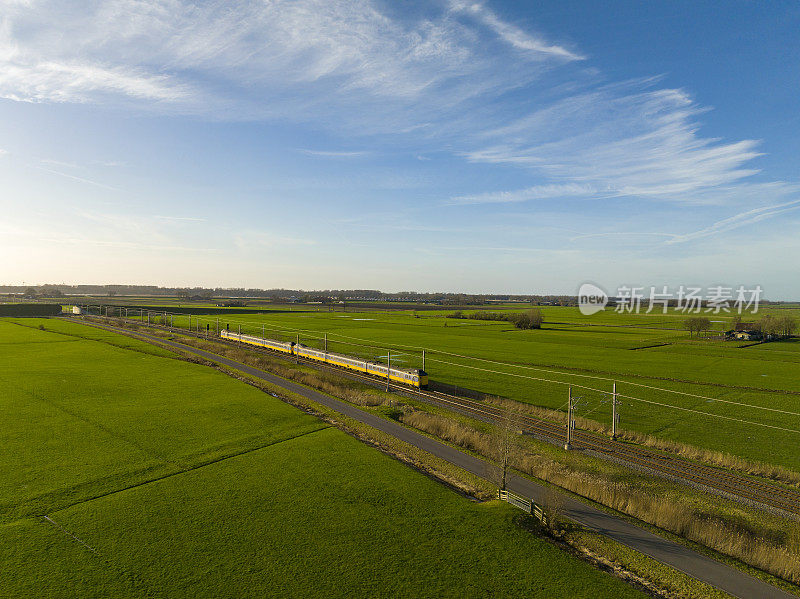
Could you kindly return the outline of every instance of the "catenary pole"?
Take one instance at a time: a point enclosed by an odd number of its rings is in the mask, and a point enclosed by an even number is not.
[[[391,361],[390,350],[387,350],[387,382],[386,391],[389,392],[390,390],[390,375]]]
[[[618,402],[616,386],[616,382],[613,383],[612,404],[612,432],[611,436],[612,440],[615,440],[617,435],[618,415]]]
[[[567,427],[566,442],[564,446],[564,450],[571,450],[573,419],[572,413],[573,412],[572,390],[571,385],[568,390],[568,399],[567,422]]]

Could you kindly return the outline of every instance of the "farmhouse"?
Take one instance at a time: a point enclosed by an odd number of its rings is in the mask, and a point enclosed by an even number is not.
[[[750,341],[761,340],[763,339],[763,335],[756,323],[752,322],[737,322],[735,325],[733,330],[726,332],[726,336],[731,339]]]
[[[756,330],[737,330],[733,332],[733,337],[738,340],[745,340],[749,341],[754,340],[761,340],[763,336],[761,332]]]

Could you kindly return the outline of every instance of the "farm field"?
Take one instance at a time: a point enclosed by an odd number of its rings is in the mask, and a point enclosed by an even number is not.
[[[679,313],[642,315],[603,312],[597,322],[580,314],[576,308],[544,307],[545,324],[542,330],[519,331],[508,323],[446,318],[449,311],[434,313],[395,312],[272,314],[219,317],[220,326],[287,341],[297,341],[320,348],[327,333],[328,349],[385,362],[388,349],[396,366],[421,367],[421,349],[426,349],[426,368],[432,380],[504,396],[550,408],[566,408],[567,386],[572,385],[577,404],[576,415],[610,423],[610,392],[615,381],[621,397],[621,427],[800,470],[800,454],[790,450],[800,439],[800,343],[794,340],[757,345],[692,338],[682,329]],[[193,327],[216,329],[217,317],[192,317]],[[730,326],[730,316],[713,316],[721,330]],[[188,326],[189,318],[175,316],[175,326]]]
[[[320,421],[256,389],[209,368],[177,360],[164,350],[145,351],[145,344],[77,324],[53,319],[25,319],[24,326],[0,319],[0,379],[7,391],[0,399],[3,411],[0,505],[0,597],[119,597],[414,596],[644,597],[638,591],[568,555],[517,526],[513,507],[495,502],[479,505]]]

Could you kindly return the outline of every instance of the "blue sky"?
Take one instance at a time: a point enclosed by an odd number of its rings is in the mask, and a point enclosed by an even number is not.
[[[761,285],[770,299],[800,298],[794,258],[800,251],[800,134],[800,5],[794,2],[540,3],[444,1],[414,2],[307,0],[265,2],[97,1],[0,0],[0,278],[2,283],[136,283],[181,285],[530,293],[573,293],[587,279],[612,291],[621,285]]]

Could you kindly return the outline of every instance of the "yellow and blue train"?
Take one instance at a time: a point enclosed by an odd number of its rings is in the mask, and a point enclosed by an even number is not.
[[[428,374],[422,369],[412,369],[387,368],[387,366],[340,354],[317,350],[294,342],[281,342],[254,336],[237,333],[224,329],[219,332],[222,338],[248,344],[302,357],[385,379],[388,377],[391,381],[419,388],[427,388],[428,382]]]

